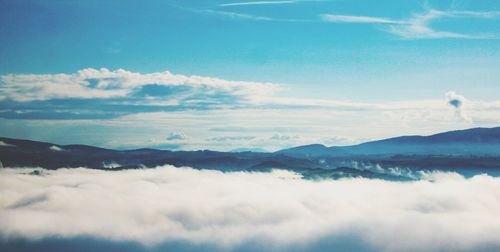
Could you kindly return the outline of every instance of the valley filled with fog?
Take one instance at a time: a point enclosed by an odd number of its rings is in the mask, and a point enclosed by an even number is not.
[[[362,178],[305,180],[300,174],[283,170],[274,170],[270,172],[226,172],[211,170],[200,170],[187,167],[178,168],[166,165],[154,168],[113,171],[80,168],[49,170],[37,168],[0,168],[0,248],[13,250],[51,248],[64,249],[81,248],[82,239],[87,243],[99,243],[98,250],[111,251],[130,246],[136,251],[177,250],[205,250],[252,251],[264,249],[274,251],[362,250],[389,251],[497,251],[500,247],[500,218],[500,178],[487,175],[478,175],[467,178],[453,172],[422,172],[418,180],[404,182]]]

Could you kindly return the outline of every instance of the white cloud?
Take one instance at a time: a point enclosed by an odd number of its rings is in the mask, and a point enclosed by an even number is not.
[[[448,104],[453,107],[457,109],[461,108],[466,100],[462,95],[460,95],[453,91],[448,91],[450,92],[445,93],[445,96]]]
[[[226,135],[224,136],[208,138],[207,141],[225,142],[230,141],[249,141],[255,139],[255,137],[253,136],[226,136]]]
[[[384,18],[375,17],[361,16],[338,15],[328,14],[322,14],[321,16],[323,20],[328,22],[345,23],[377,23],[390,24],[401,23],[401,21]]]
[[[390,32],[407,39],[431,38],[474,38],[474,36],[450,32],[442,31],[437,31],[430,27],[429,23],[434,20],[444,17],[448,17],[452,16],[447,12],[432,9],[423,14],[414,15],[414,17],[404,22],[399,25],[391,26],[389,29]]]
[[[140,112],[116,118],[101,120],[52,120],[0,119],[0,132],[29,132],[39,140],[61,144],[81,143],[111,148],[135,148],[150,147],[159,148],[158,145],[175,143],[181,144],[180,150],[193,150],[206,149],[224,151],[240,148],[251,148],[260,147],[272,151],[299,145],[321,143],[329,146],[336,145],[356,144],[369,140],[373,140],[402,135],[428,135],[440,132],[476,127],[497,127],[500,123],[500,102],[496,101],[490,102],[468,99],[462,110],[473,119],[472,123],[460,119],[455,112],[455,108],[449,105],[443,94],[438,94],[435,100],[365,103],[355,103],[342,105],[314,100],[279,100],[280,106],[260,106],[230,109],[175,111],[149,112]],[[171,132],[184,134],[190,138],[178,142],[166,141],[166,135]],[[222,138],[227,136],[254,136],[252,140],[209,141],[210,138]],[[289,136],[301,136],[288,141],[269,141],[270,137],[277,132]],[[62,140],[51,138],[62,132],[75,132],[79,133],[72,138]],[[330,137],[341,137],[346,141],[329,141]],[[20,135],[6,135],[6,137],[20,138]],[[87,130],[80,131],[83,124]],[[272,101],[264,101],[268,104]]]
[[[243,2],[238,2],[230,3],[220,4],[218,5],[222,7],[235,6],[254,5],[262,5],[281,4],[290,4],[298,2],[299,1],[289,0],[287,1],[261,1]]]
[[[244,6],[261,5],[272,5],[293,4],[299,3],[316,2],[325,2],[329,0],[276,0],[274,1],[255,1],[239,2],[235,2],[219,4],[220,7]]]
[[[311,99],[280,97],[278,93],[280,86],[268,83],[238,82],[206,77],[176,75],[166,72],[143,74],[121,70],[111,71],[107,69],[85,69],[73,74],[31,75],[10,75],[9,85],[0,84],[1,88],[11,87],[9,96],[20,100],[51,99],[59,96],[44,89],[43,79],[49,81],[55,87],[67,85],[80,85],[105,92],[109,90],[123,90],[127,93],[133,93],[151,83],[174,90],[172,96],[156,97],[155,89],[136,99],[119,103],[126,106],[117,111],[122,114],[93,121],[82,120],[72,121],[72,117],[51,121],[35,120],[0,119],[0,132],[28,132],[39,140],[68,145],[76,140],[81,143],[112,148],[131,148],[152,147],[159,148],[163,145],[186,150],[208,149],[224,151],[240,148],[251,148],[260,147],[272,151],[298,145],[320,143],[330,145],[359,143],[368,139],[380,139],[397,135],[427,135],[443,131],[476,127],[492,127],[500,125],[500,101],[487,102],[461,99],[461,107],[450,112],[449,100],[444,101],[438,93],[435,100],[423,100],[362,102],[346,100]],[[92,109],[94,114],[105,113],[106,109],[91,103],[87,106],[80,103],[57,102],[57,111],[69,111],[77,113],[81,110]],[[63,142],[49,137],[64,132],[78,131],[78,135]],[[285,141],[269,140],[277,132],[289,136],[300,136]],[[115,106],[118,102],[113,98],[99,100],[98,104]],[[53,108],[53,103],[41,108],[37,101],[32,109],[44,112]],[[166,141],[169,132],[184,135],[175,141]],[[209,141],[229,137],[253,136],[253,139],[227,139],[223,141]],[[233,132],[214,132],[209,129],[234,128]],[[13,108],[12,112],[19,116],[30,111]],[[81,124],[87,124],[95,130],[80,131]],[[61,97],[84,97],[87,95],[68,93]],[[332,136],[342,137],[347,141],[329,141]],[[5,137],[24,137],[18,134]],[[205,106],[203,101],[214,105]],[[198,102],[202,105],[190,107]],[[38,88],[25,88],[31,85]],[[430,81],[426,79],[417,82]],[[470,120],[469,115],[475,120]]]
[[[64,151],[64,149],[54,145],[52,146],[50,146],[49,149],[53,151]]]
[[[260,242],[285,248],[289,246],[309,246],[321,239],[333,240],[347,236],[376,250],[387,251],[474,251],[489,245],[493,250],[500,248],[500,220],[497,215],[500,210],[500,179],[482,175],[467,179],[455,174],[427,174],[429,180],[405,183],[363,179],[350,179],[335,181],[306,181],[289,172],[261,173],[227,173],[166,166],[155,169],[118,171],[114,172],[83,169],[62,169],[54,171],[42,171],[43,176],[27,175],[32,169],[2,169],[0,179],[0,234],[4,237],[20,237],[35,239],[54,236],[69,238],[79,236],[88,236],[119,241],[136,241],[149,245],[172,241],[186,241],[194,244],[207,243],[231,249],[245,242]]]
[[[163,72],[149,73],[144,74],[132,72],[121,69],[113,71],[103,68],[99,69],[87,68],[72,74],[14,74],[2,75],[0,78],[0,92],[5,100],[6,98],[18,101],[25,101],[59,99],[70,98],[113,98],[128,97],[141,88],[147,85],[156,85],[175,88],[184,87],[189,88],[191,92],[215,95],[219,93],[235,96],[243,100],[252,96],[270,95],[278,89],[278,85],[270,83],[247,82],[239,81],[230,81],[217,78],[198,76],[189,76],[173,74],[167,71]]]
[[[277,19],[269,17],[253,15],[233,12],[223,11],[219,11],[207,9],[208,10],[196,10],[196,12],[201,13],[214,15],[227,18],[236,19],[250,20],[261,21],[277,21]]]
[[[16,145],[9,144],[3,141],[0,141],[0,146],[9,147],[15,146]]]
[[[186,134],[185,134],[181,132],[171,132],[166,138],[167,141],[183,140],[187,139],[187,138]]]
[[[494,38],[495,36],[488,34],[466,34],[454,32],[434,30],[431,26],[431,22],[444,18],[451,19],[465,18],[463,17],[482,19],[495,19],[500,17],[500,12],[483,12],[465,11],[447,10],[445,11],[433,9],[428,9],[426,12],[414,15],[410,18],[406,19],[393,19],[381,17],[360,16],[346,15],[324,14],[320,15],[323,21],[327,22],[342,23],[367,23],[387,25],[388,26],[384,30],[405,39],[426,39],[449,38],[476,39],[483,39]]]
[[[102,164],[102,168],[108,169],[112,169],[120,167],[121,165],[119,164],[115,161],[112,161],[108,162],[103,162]]]
[[[270,140],[283,141],[285,141],[296,140],[300,138],[297,136],[292,136],[279,133],[276,133],[270,137]]]
[[[472,119],[465,113],[464,109],[465,103],[468,101],[461,95],[460,95],[453,91],[448,91],[450,92],[445,93],[446,101],[449,106],[453,107],[456,115],[460,120],[467,122],[472,123]]]
[[[500,11],[466,11],[452,10],[447,12],[450,13],[448,14],[458,17],[476,17],[480,18],[489,19],[499,18],[500,16]]]

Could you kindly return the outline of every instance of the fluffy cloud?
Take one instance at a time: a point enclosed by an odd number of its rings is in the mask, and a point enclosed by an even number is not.
[[[4,96],[4,100],[0,100],[0,131],[14,138],[31,138],[61,144],[80,143],[112,148],[139,148],[146,147],[189,150],[206,149],[225,151],[240,148],[263,148],[272,151],[303,144],[320,143],[330,145],[358,143],[367,139],[380,139],[397,135],[418,134],[429,134],[468,127],[495,127],[500,123],[500,103],[496,101],[477,101],[458,98],[448,98],[444,103],[437,93],[437,100],[423,100],[363,102],[283,97],[276,93],[279,87],[273,84],[245,82],[241,83],[203,77],[183,76],[171,74],[167,72],[146,74],[134,73],[122,70],[111,71],[106,69],[86,69],[73,74],[33,75],[9,75],[8,85],[0,82],[0,96]],[[71,98],[65,92],[64,99],[45,90],[38,93],[38,89],[26,89],[25,83],[38,88],[43,78],[50,80],[48,86],[81,85],[86,88],[107,91],[126,90],[126,97],[96,98]],[[182,136],[165,136],[165,132],[180,132],[190,138],[175,142],[165,138],[182,138]],[[328,141],[327,136],[341,136],[348,141]],[[286,133],[286,136],[270,138],[277,132]],[[49,100],[20,101],[38,97]],[[235,139],[240,136],[252,136],[254,139]],[[473,116],[473,126],[464,113]],[[59,132],[73,132],[62,137]],[[20,100],[11,100],[18,96]]]
[[[457,109],[460,109],[465,101],[465,97],[462,96],[458,94],[453,91],[450,91],[445,94],[448,104],[452,106]]]
[[[16,101],[28,101],[73,98],[107,98],[126,97],[138,94],[151,98],[157,96],[163,96],[184,94],[185,96],[202,96],[206,98],[218,95],[234,96],[243,99],[250,96],[269,95],[279,87],[275,84],[237,81],[230,81],[217,78],[179,75],[173,74],[168,71],[144,74],[132,72],[121,69],[113,71],[105,68],[97,69],[87,68],[72,74],[8,74],[0,77],[1,82],[0,91],[4,99],[10,99]],[[190,102],[197,102],[193,98]],[[195,99],[203,99],[201,97]]]
[[[170,141],[179,140],[185,140],[187,137],[184,133],[180,132],[181,133],[173,132],[169,134],[166,138],[166,140]]]
[[[98,70],[90,68],[81,70],[72,74],[10,74],[0,76],[0,105],[3,109],[0,113],[0,117],[7,118],[42,119],[87,119],[110,118],[138,112],[169,111],[175,110],[236,108],[251,105],[267,96],[271,95],[280,88],[277,84],[239,81],[230,81],[217,78],[197,76],[189,76],[173,74],[168,71],[142,74],[119,69],[114,71],[103,68]]]
[[[454,92],[455,91],[450,91],[445,94],[446,100],[448,104],[449,105],[453,107],[458,118],[463,121],[468,122],[472,122],[471,118],[468,117],[463,110],[464,104],[466,101],[465,97]]]
[[[357,113],[363,112],[415,110],[430,109],[437,110],[442,109],[442,104],[438,101],[407,101],[374,103],[320,99],[309,99],[285,97],[280,97],[276,93],[281,87],[275,84],[265,83],[230,81],[207,77],[176,75],[169,72],[149,73],[144,74],[131,72],[120,69],[113,71],[104,68],[99,70],[93,69],[84,69],[72,74],[20,75],[16,74],[4,75],[0,77],[0,106],[4,109],[0,111],[0,118],[19,119],[50,119],[54,120],[87,119],[107,119],[125,116],[132,114],[177,111],[192,111],[252,109],[271,110],[293,109],[297,111],[304,109],[324,109]]]
[[[426,251],[433,250],[472,251],[484,248],[500,249],[500,220],[497,215],[500,210],[500,179],[482,175],[467,179],[455,174],[440,173],[427,175],[428,180],[405,183],[363,179],[349,179],[337,181],[306,181],[291,172],[255,173],[227,173],[165,166],[154,169],[120,171],[114,172],[82,169],[62,169],[54,171],[43,170],[40,175],[28,175],[34,169],[0,169],[0,224],[2,228],[0,232],[3,237],[23,237],[29,239],[37,239],[55,236],[69,238],[87,236],[117,241],[135,241],[148,245],[153,245],[171,241],[183,241],[194,244],[214,244],[220,248],[237,250],[240,244],[254,242],[287,250],[286,247],[301,247],[306,249],[323,239],[334,241],[348,236],[355,243],[362,243],[375,250],[390,251]]]

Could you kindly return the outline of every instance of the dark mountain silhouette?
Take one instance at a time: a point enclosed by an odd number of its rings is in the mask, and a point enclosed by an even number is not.
[[[382,167],[403,167],[415,170],[431,170],[436,169],[456,171],[460,169],[477,173],[500,171],[500,128],[476,128],[468,130],[453,131],[427,136],[404,136],[375,141],[352,146],[338,147],[328,147],[318,144],[302,146],[269,153],[245,151],[241,152],[222,152],[205,150],[195,151],[174,151],[153,149],[115,150],[85,145],[61,145],[49,143],[0,137],[0,164],[4,167],[41,167],[49,169],[55,169],[63,167],[82,167],[114,170],[153,167],[162,165],[187,166],[199,169],[211,169],[225,171],[269,171],[273,169],[285,169],[299,173],[308,178],[366,177],[399,180],[394,176],[376,171],[367,171],[363,166],[371,167],[376,164]]]
[[[464,130],[453,131],[427,136],[404,136],[363,143],[358,145],[338,147],[327,147],[320,145],[307,145],[279,151],[277,153],[295,156],[309,157],[330,156],[385,155],[500,155],[500,127],[495,128],[476,128]]]

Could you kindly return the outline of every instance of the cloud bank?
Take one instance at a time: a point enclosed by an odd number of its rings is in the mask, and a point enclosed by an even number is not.
[[[209,98],[213,94],[242,97],[257,95],[264,95],[272,93],[277,88],[276,84],[238,81],[230,81],[217,78],[197,76],[189,76],[173,74],[168,71],[142,74],[119,69],[114,71],[104,68],[99,69],[87,68],[72,74],[9,74],[0,76],[0,98],[16,101],[28,101],[73,98],[80,98],[84,99],[95,98],[111,98],[133,96],[147,97],[151,99],[157,96],[167,96],[177,95],[185,97],[206,94],[204,98]],[[198,97],[189,101],[196,102],[203,97]]]
[[[428,175],[427,180],[405,183],[360,179],[313,181],[304,180],[294,173],[279,171],[271,173],[229,173],[166,166],[153,169],[120,171],[114,172],[83,169],[62,169],[54,171],[43,170],[40,175],[30,175],[31,169],[0,169],[0,232],[3,239],[23,238],[30,239],[40,239],[50,237],[72,238],[86,236],[115,241],[135,241],[151,247],[166,242],[180,241],[196,244],[211,244],[221,249],[236,250],[242,243],[255,242],[276,250],[301,247],[305,251],[321,240],[332,240],[348,237],[375,250],[390,251],[474,251],[480,249],[500,250],[500,218],[500,179],[482,175],[467,179],[456,174],[438,173]]]
[[[122,69],[112,70],[104,68],[98,69],[89,68],[80,70],[75,73],[43,74],[8,74],[0,76],[0,107],[4,108],[0,112],[0,117],[7,118],[40,119],[95,119],[112,118],[128,114],[140,112],[169,111],[196,109],[200,110],[234,108],[246,106],[271,95],[281,87],[276,84],[268,83],[237,81],[231,81],[218,78],[198,76],[187,76],[168,72],[140,73],[127,71]]]
[[[44,74],[9,74],[0,76],[0,132],[4,132],[4,137],[19,138],[29,138],[59,144],[79,143],[111,148],[141,148],[146,147],[189,150],[208,149],[225,151],[242,148],[248,149],[263,148],[272,151],[294,146],[317,143],[332,145],[340,144],[344,145],[407,134],[424,135],[472,126],[465,112],[474,119],[474,127],[495,127],[500,123],[500,103],[496,101],[465,100],[453,99],[444,101],[438,96],[432,100],[356,101],[346,100],[288,97],[279,94],[286,86],[263,82],[246,82],[225,80],[220,78],[178,75],[169,72],[141,73],[119,70],[102,69],[83,69],[74,73]],[[332,141],[332,136],[342,137],[345,141]],[[62,138],[59,132],[70,132]],[[367,127],[375,130],[367,132]],[[226,129],[214,131],[210,129]]]

